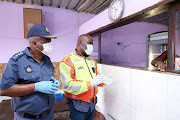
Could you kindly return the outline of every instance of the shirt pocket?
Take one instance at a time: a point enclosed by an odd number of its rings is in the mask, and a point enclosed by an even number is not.
[[[22,79],[23,78],[21,82],[22,84],[35,83],[40,81],[40,76],[37,72],[33,72],[31,73],[25,73],[22,75]]]
[[[54,68],[52,67],[44,67],[42,71],[41,71],[43,76],[52,76],[50,77],[54,76]]]
[[[54,69],[50,67],[44,67],[41,72],[42,74],[43,81],[50,81],[52,76],[54,76]]]

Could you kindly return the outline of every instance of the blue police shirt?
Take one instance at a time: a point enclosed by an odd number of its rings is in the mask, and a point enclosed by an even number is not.
[[[41,61],[40,65],[32,56],[30,52],[28,46],[25,50],[16,54],[11,58],[10,59],[3,72],[2,76],[0,80],[0,90],[4,90],[9,88],[16,84],[27,84],[34,83],[42,81],[50,81],[52,76],[54,75],[54,68],[48,56],[44,56]],[[27,95],[19,97],[12,97],[11,104],[11,105],[14,111],[20,111],[27,112],[34,115],[37,115],[47,110],[52,109],[55,101],[55,96],[50,94],[47,94],[39,92],[34,92]]]
[[[76,110],[83,112],[88,112],[90,108],[91,111],[93,111],[97,102],[97,96],[94,103],[94,101],[93,97],[90,102],[90,103],[82,101],[83,100],[76,100],[68,98],[67,98],[66,102],[69,103],[70,99],[72,101],[74,106]],[[75,53],[79,55],[80,56],[81,56],[83,55],[79,54],[75,49]],[[89,56],[82,56],[84,57],[88,57]]]

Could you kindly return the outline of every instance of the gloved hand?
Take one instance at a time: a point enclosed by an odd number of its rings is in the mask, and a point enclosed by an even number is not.
[[[42,82],[35,83],[35,90],[33,91],[37,91],[48,94],[54,94],[54,92],[56,92],[58,90],[59,86],[58,84],[54,83],[51,81],[40,81]]]
[[[111,77],[113,76],[110,77],[106,77],[105,81],[104,82],[105,85],[112,85],[113,83],[113,81]]]
[[[53,82],[54,83],[58,85],[59,86],[60,86],[60,82],[57,80],[52,76],[51,79]],[[59,87],[58,86],[58,88],[59,88]]]
[[[104,75],[98,75],[96,76],[90,81],[92,88],[97,86],[102,83],[104,83],[104,82],[106,78]]]

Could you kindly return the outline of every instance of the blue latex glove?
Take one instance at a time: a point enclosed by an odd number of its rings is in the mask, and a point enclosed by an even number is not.
[[[58,85],[58,89],[60,85],[60,84],[61,83],[52,76],[51,79],[53,82],[54,83]]]
[[[53,94],[58,90],[59,86],[58,84],[54,83],[51,81],[40,81],[42,82],[35,83],[35,90],[33,91],[37,91],[48,94]]]

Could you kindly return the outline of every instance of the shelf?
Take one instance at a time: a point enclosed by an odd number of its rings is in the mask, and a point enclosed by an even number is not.
[[[152,53],[152,55],[161,55],[161,53]]]
[[[148,39],[147,43],[148,45],[157,44],[168,44],[168,39],[161,39],[163,40],[150,41]]]

